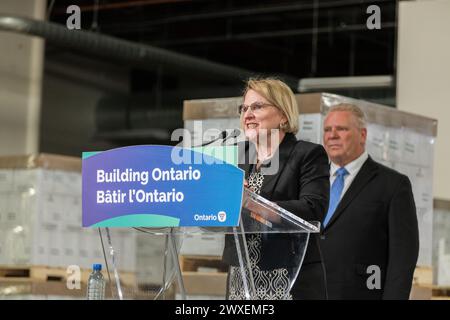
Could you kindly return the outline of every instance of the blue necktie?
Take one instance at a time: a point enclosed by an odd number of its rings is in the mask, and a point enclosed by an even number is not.
[[[332,185],[330,192],[330,198],[328,211],[325,218],[323,222],[323,226],[325,227],[328,223],[333,215],[339,203],[344,185],[344,178],[349,172],[344,168],[346,167],[340,167],[336,172],[336,177]]]

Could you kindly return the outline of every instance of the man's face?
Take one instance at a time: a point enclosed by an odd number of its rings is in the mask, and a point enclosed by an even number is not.
[[[323,138],[324,146],[329,157],[332,162],[340,166],[344,166],[359,157],[364,151],[367,134],[367,130],[364,128],[359,128],[356,117],[350,111],[332,111],[326,117],[324,123],[324,134]]]

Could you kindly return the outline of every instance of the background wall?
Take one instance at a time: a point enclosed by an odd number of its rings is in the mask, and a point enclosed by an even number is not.
[[[44,40],[37,38],[0,31],[0,107],[0,155],[11,154],[21,154],[34,152],[38,151],[39,131],[39,117],[41,101],[41,85],[44,51]],[[46,0],[23,0],[19,1],[9,0],[1,0],[0,5],[0,13],[5,14],[12,14],[39,19],[45,19]]]
[[[436,143],[434,165],[434,197],[437,198],[450,200],[450,169],[448,161],[450,160],[450,103],[450,19],[448,19],[450,11],[450,0],[428,0],[426,1],[400,1],[399,8],[398,43],[397,66],[397,105],[398,109],[438,119],[438,136]]]

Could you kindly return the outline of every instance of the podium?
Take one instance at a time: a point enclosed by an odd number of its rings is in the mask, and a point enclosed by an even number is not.
[[[206,236],[222,238],[225,244],[222,256],[222,263],[227,266],[226,285],[221,285],[221,297],[229,299],[291,299],[289,292],[297,278],[301,276],[301,267],[309,241],[310,233],[318,233],[320,229],[320,222],[306,221],[262,197],[248,189],[244,189],[243,200],[238,227],[191,227],[169,228],[134,228],[134,232],[141,238],[159,239],[151,242],[162,244],[162,250],[152,256],[152,262],[158,262],[160,266],[160,283],[150,285],[144,280],[135,281],[133,285],[125,284],[120,266],[118,256],[128,249],[117,250],[117,246],[114,229],[100,228],[99,230],[112,297],[116,299],[189,299],[185,285],[186,280],[180,266],[180,251],[185,237]],[[269,241],[275,237],[294,237],[296,241],[296,249],[280,247],[276,249],[278,255],[266,257],[260,250],[261,241]],[[266,270],[260,264],[261,260],[270,261],[270,270]],[[283,256],[289,258],[289,268],[286,268]],[[206,285],[208,281],[198,284],[199,286]],[[138,254],[145,255],[146,253],[138,250]],[[173,295],[175,289],[177,294]]]

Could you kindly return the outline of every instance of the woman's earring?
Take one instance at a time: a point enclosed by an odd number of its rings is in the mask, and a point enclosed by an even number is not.
[[[283,123],[280,123],[280,129],[282,130],[286,130],[287,128],[287,122]]]

